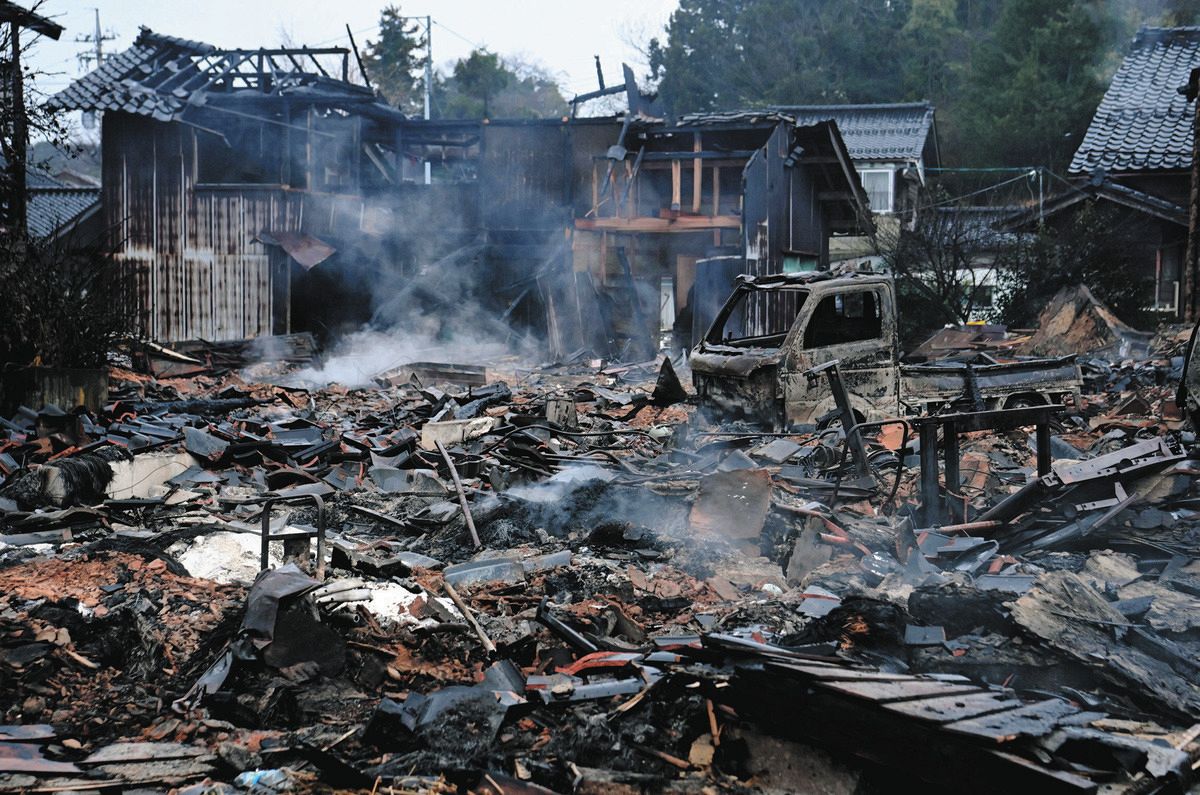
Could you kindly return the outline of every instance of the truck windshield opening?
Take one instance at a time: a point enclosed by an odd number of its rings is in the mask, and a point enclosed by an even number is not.
[[[706,340],[708,343],[746,347],[778,347],[782,345],[809,295],[808,289],[780,289],[764,290],[746,286],[738,289],[719,314]]]

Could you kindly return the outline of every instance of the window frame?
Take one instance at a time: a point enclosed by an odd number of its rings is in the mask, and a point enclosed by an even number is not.
[[[885,166],[875,166],[873,167],[864,167],[856,169],[865,192],[870,200],[871,192],[868,190],[863,176],[870,174],[883,174],[887,176],[887,189],[888,205],[886,209],[878,208],[871,206],[871,213],[881,215],[893,214],[895,212],[896,200],[895,196],[896,190],[896,170]]]

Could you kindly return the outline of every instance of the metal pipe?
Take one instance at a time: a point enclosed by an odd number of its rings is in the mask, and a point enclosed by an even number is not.
[[[263,504],[261,530],[260,570],[266,571],[269,564],[269,543],[277,538],[270,534],[270,514],[272,506],[277,503],[312,499],[317,508],[317,528],[315,534],[317,541],[317,555],[316,578],[323,581],[325,570],[325,551],[326,517],[324,498],[316,494],[304,494],[282,497],[277,496],[266,499]],[[312,534],[304,537],[307,545],[307,540]],[[277,540],[289,540],[281,538]]]
[[[1050,474],[1052,460],[1050,427],[1046,418],[1036,424],[1036,445],[1038,476],[1044,476]]]
[[[927,421],[919,423],[920,463],[920,474],[922,505],[922,517],[925,525],[931,526],[937,522],[940,514],[939,505],[939,478],[937,452],[937,421]]]
[[[957,427],[954,422],[950,421],[943,426],[944,461],[944,476],[946,492],[950,494],[957,494],[961,487],[960,458],[959,441]],[[966,520],[966,508],[964,503],[963,514],[958,518],[962,521]],[[946,501],[951,505],[954,505],[950,501]]]

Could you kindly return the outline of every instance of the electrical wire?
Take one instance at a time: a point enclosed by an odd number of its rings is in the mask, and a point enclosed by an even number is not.
[[[1030,175],[1027,172],[1022,174],[976,191],[918,207],[916,211],[930,209],[955,203],[965,199],[974,197],[1020,181],[1028,179]]]

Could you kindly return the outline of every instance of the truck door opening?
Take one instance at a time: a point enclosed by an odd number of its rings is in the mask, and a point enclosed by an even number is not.
[[[878,339],[882,336],[881,298],[876,290],[860,290],[851,292],[837,293],[824,297],[817,305],[807,325],[804,335],[804,349],[812,349],[854,342]]]

